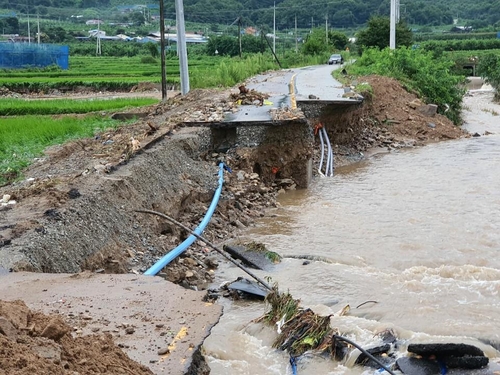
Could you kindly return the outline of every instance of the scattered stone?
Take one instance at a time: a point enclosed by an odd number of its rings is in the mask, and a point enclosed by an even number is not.
[[[420,106],[417,110],[422,114],[425,116],[432,117],[434,117],[435,116],[437,112],[438,106],[434,104],[428,104],[426,105]]]
[[[419,99],[414,99],[414,100],[408,103],[408,106],[412,108],[412,109],[416,109],[424,105],[422,101]]]
[[[0,334],[2,334],[8,338],[14,341],[16,340],[17,336],[17,331],[16,329],[10,321],[6,318],[2,316],[0,316]]]
[[[159,356],[164,355],[170,353],[170,351],[168,347],[164,347],[166,348],[159,349],[157,353],[159,354],[157,355],[161,355]]]
[[[68,333],[70,332],[71,328],[65,324],[61,317],[58,316],[51,319],[48,324],[41,333],[40,335],[55,341],[59,340]]]
[[[68,198],[71,199],[75,199],[80,197],[81,195],[81,194],[78,189],[74,188],[72,188],[68,193]]]
[[[211,256],[206,258],[205,258],[204,262],[210,269],[214,269],[218,267],[219,263],[216,257],[215,256]]]

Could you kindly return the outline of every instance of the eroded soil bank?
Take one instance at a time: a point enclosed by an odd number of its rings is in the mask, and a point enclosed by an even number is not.
[[[124,273],[141,274],[159,258],[187,237],[188,233],[158,218],[134,212],[139,209],[149,209],[169,214],[191,228],[195,228],[206,211],[217,185],[217,163],[223,160],[233,171],[226,174],[221,201],[203,236],[216,244],[234,236],[276,205],[275,195],[296,187],[296,183],[286,175],[267,174],[255,169],[256,164],[262,165],[264,156],[257,147],[229,147],[224,153],[211,150],[211,129],[182,126],[185,121],[215,121],[238,105],[229,99],[231,91],[202,90],[170,99],[167,103],[143,109],[144,117],[138,122],[83,140],[52,148],[26,172],[23,180],[0,189],[0,196],[8,195],[17,202],[0,207],[0,266],[6,270],[21,271],[77,273],[86,270],[94,273]],[[413,94],[408,93],[394,80],[375,76],[363,78],[373,86],[373,95],[358,108],[325,110],[309,120],[311,133],[320,121],[325,127],[334,145],[336,165],[344,165],[361,159],[368,150],[390,151],[399,148],[420,146],[427,143],[468,136],[442,115],[429,116],[419,110],[421,105]],[[202,242],[198,242],[160,273],[165,279],[196,290],[207,289],[220,258]],[[317,139],[315,149],[294,149],[296,153],[317,157],[319,148]],[[285,165],[288,159],[297,156],[278,150],[266,150],[280,155]]]

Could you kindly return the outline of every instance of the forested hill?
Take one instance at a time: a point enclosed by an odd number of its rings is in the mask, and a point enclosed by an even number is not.
[[[335,28],[355,27],[365,24],[371,15],[389,15],[390,0],[276,0],[276,24],[280,29],[293,27],[297,17],[297,23],[300,28],[324,25],[327,17],[328,24]],[[452,24],[454,18],[458,18],[460,25],[472,25],[479,27],[495,25],[500,27],[500,0],[478,0],[474,1],[458,0],[418,0],[405,2],[401,7],[401,15],[409,24],[428,25],[432,26]],[[230,24],[240,16],[245,25],[266,26],[273,25],[273,0],[184,0],[185,16],[187,21],[201,22],[212,24]],[[55,8],[66,8],[65,14],[88,11],[93,8],[115,10],[116,12],[123,11],[124,5],[133,5],[135,1],[113,0],[0,0],[0,9],[4,16],[10,11],[26,14],[52,14]],[[174,0],[165,1],[166,17],[174,20],[175,16]],[[159,4],[153,1],[144,1],[137,5],[147,4],[151,9]]]

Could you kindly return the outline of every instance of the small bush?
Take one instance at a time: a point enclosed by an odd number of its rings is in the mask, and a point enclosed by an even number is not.
[[[478,72],[495,90],[495,98],[497,101],[500,100],[500,57],[496,54],[491,53],[479,59]]]
[[[157,64],[157,60],[154,57],[150,56],[145,56],[141,58],[140,62],[143,64]]]

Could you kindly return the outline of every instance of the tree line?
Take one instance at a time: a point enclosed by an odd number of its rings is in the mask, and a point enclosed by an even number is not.
[[[184,0],[185,16],[187,21],[211,24],[229,25],[241,16],[244,25],[263,26],[272,26],[276,10],[276,26],[280,29],[292,29],[296,21],[300,28],[314,28],[327,23],[334,28],[356,28],[366,24],[370,17],[380,15],[389,16],[390,8],[390,0],[313,0],[306,2],[297,0]],[[400,11],[401,16],[408,24],[437,26],[442,25],[451,25],[456,18],[460,24],[467,24],[475,27],[500,26],[500,0],[478,0],[473,2],[462,0],[420,0],[402,3]],[[0,10],[5,9],[5,15],[9,11],[15,11],[24,14],[46,14],[50,16],[62,16],[79,10],[87,12],[91,9],[117,10],[120,2],[116,0],[31,0],[27,2],[13,2],[9,0],[0,0]],[[175,19],[175,3],[169,0],[165,5],[166,18]],[[155,1],[147,4],[139,3],[151,7],[159,4]],[[65,8],[70,9],[69,13],[61,11]]]

